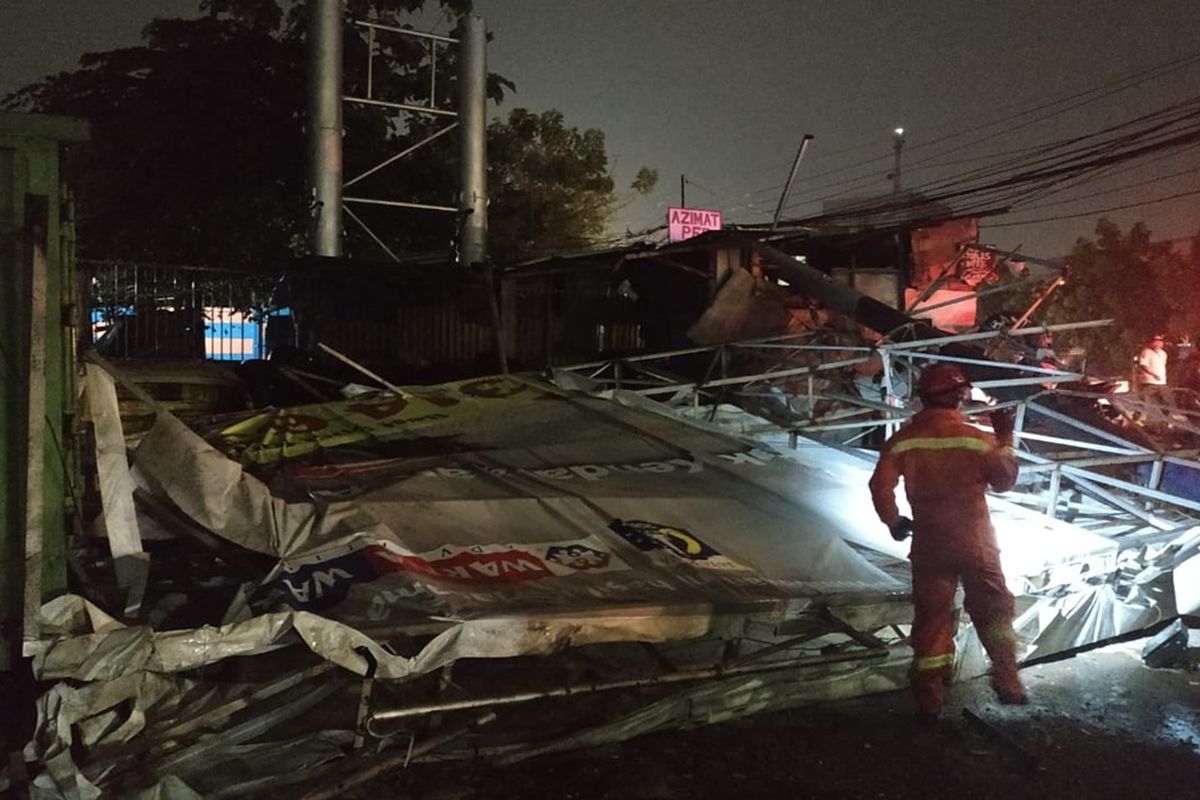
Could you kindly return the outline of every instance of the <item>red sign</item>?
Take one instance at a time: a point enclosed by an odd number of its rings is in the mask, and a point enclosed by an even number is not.
[[[668,241],[672,243],[685,240],[712,230],[722,230],[722,212],[713,210],[694,209],[675,207],[668,207]]]

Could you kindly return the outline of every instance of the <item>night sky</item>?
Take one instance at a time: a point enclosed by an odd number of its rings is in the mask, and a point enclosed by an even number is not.
[[[1013,128],[1022,112],[1200,52],[1200,9],[1194,0],[1057,0],[982,2],[971,0],[836,0],[744,0],[738,3],[707,0],[475,0],[494,35],[488,67],[516,82],[518,91],[500,108],[561,109],[571,125],[603,129],[619,186],[626,187],[641,164],[659,169],[660,183],[652,197],[633,200],[618,215],[613,232],[660,225],[667,206],[679,201],[679,174],[688,176],[688,205],[724,210],[727,222],[768,220],[802,134],[816,135],[793,192],[792,215],[817,213],[824,198],[881,194],[889,191],[893,127],[906,128],[904,188],[974,168],[982,157],[1087,132],[1200,95],[1200,58],[1169,74],[1027,126]],[[72,67],[80,53],[133,44],[150,17],[195,15],[195,0],[0,0],[0,94],[51,72]],[[1048,257],[1065,253],[1077,236],[1090,234],[1097,215],[1021,226],[1011,223],[1093,211],[1200,189],[1200,146],[1156,157],[1030,204],[984,228],[984,240]],[[1108,214],[1123,224],[1144,219],[1161,239],[1190,236],[1200,229],[1200,195]],[[448,23],[429,13],[419,26],[444,31]]]

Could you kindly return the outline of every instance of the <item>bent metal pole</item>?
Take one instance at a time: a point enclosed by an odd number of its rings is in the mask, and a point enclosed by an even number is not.
[[[366,719],[366,730],[374,736],[381,736],[373,727],[375,723],[402,720],[434,713],[468,710],[523,703],[543,699],[575,696],[616,690],[635,689],[751,674],[817,667],[838,663],[886,659],[891,652],[885,647],[874,648],[822,654],[781,661],[733,664],[647,676],[542,688],[499,695],[442,701],[389,709],[372,709]]]

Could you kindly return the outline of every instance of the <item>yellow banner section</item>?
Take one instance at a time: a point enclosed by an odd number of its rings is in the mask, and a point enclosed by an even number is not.
[[[207,437],[210,443],[229,457],[248,465],[265,465],[310,454],[319,450],[366,441],[384,441],[408,436],[420,430],[483,414],[495,413],[553,395],[522,381],[496,376],[425,387],[406,387],[401,395],[389,395],[270,410],[241,421]]]

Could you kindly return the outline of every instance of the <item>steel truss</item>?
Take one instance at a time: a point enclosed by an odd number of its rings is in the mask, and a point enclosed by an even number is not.
[[[1128,417],[1159,420],[1200,439],[1200,410],[1189,410],[1173,398],[1160,403],[1127,395],[1112,395],[1057,388],[1057,384],[1081,381],[1083,374],[1046,367],[945,355],[936,351],[946,346],[1104,326],[1111,321],[1101,320],[899,342],[882,342],[876,345],[812,344],[813,332],[794,335],[579,364],[555,370],[552,378],[560,385],[596,391],[619,390],[650,398],[692,416],[717,421],[721,404],[736,405],[756,415],[753,423],[738,430],[760,438],[778,437],[794,449],[801,438],[813,439],[872,460],[876,454],[858,447],[870,434],[891,435],[914,411],[903,379],[925,362],[947,361],[1008,372],[1012,376],[976,381],[975,387],[985,392],[1031,386],[1028,395],[967,409],[978,413],[1011,406],[1016,412],[1015,441],[1022,464],[1023,483],[1004,497],[1119,540],[1128,546],[1169,539],[1200,525],[1200,502],[1162,489],[1163,472],[1168,465],[1200,470],[1200,448],[1155,448],[1091,424],[1049,407],[1046,401],[1057,396],[1110,404]],[[683,358],[708,360],[703,380],[688,380],[672,369]],[[863,397],[864,381],[846,377],[850,372],[876,362],[881,378],[869,387],[879,398]],[[1141,465],[1148,476],[1142,483],[1112,474]],[[1057,429],[1055,435],[1035,430],[1049,424]],[[799,357],[814,363],[793,366]],[[989,431],[985,416],[977,424]]]
[[[373,22],[357,20],[353,24],[367,31],[367,79],[365,96],[343,95],[343,102],[380,108],[389,112],[441,117],[451,120],[448,124],[416,143],[388,157],[343,183],[344,191],[370,176],[399,161],[459,127],[457,110],[438,107],[437,100],[438,61],[439,48],[459,45],[459,40],[451,37]],[[424,42],[428,49],[430,79],[428,96],[423,104],[400,102],[378,97],[374,85],[374,67],[376,40],[379,35],[394,35]],[[410,202],[384,198],[343,195],[343,211],[394,261],[400,262],[400,258],[362,218],[351,210],[349,204],[382,206],[458,214],[461,208],[448,205]]]

